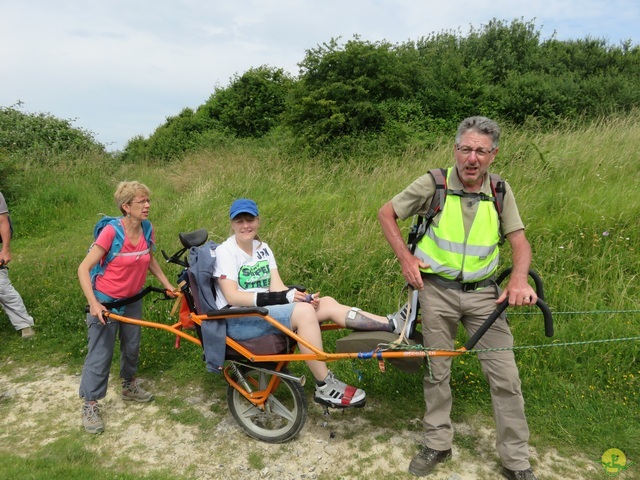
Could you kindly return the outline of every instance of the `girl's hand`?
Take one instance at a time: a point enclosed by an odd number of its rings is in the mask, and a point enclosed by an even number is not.
[[[307,295],[307,300],[316,310],[319,306],[320,302],[320,293],[318,292],[316,293]]]
[[[306,300],[306,294],[294,288],[293,288],[289,290],[294,292],[293,301],[294,302],[305,302]]]

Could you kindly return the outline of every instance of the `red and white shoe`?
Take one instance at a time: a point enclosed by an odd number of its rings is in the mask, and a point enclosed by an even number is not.
[[[366,402],[366,394],[363,390],[346,384],[335,377],[330,370],[324,381],[326,383],[322,386],[315,386],[314,402],[333,408],[365,407]]]

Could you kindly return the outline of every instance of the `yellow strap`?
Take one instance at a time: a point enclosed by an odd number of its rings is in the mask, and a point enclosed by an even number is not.
[[[182,288],[186,283],[187,282],[183,280],[178,286],[180,290],[180,294],[177,296],[171,311],[169,316],[171,316],[175,315],[176,311],[178,311],[180,304],[181,301],[184,296],[184,293],[182,292]]]
[[[411,285],[407,286],[408,295],[407,308],[407,312],[404,325],[401,333],[400,334],[398,339],[391,342],[391,345],[400,345],[404,343],[408,344],[407,337],[408,332],[407,331],[409,324],[408,318],[409,320],[411,313],[412,294],[414,289]]]

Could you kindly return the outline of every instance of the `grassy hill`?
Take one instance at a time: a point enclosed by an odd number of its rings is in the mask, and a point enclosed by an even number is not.
[[[10,365],[55,365],[79,372],[87,349],[83,310],[85,302],[77,282],[76,269],[92,240],[92,228],[100,213],[117,214],[112,195],[118,181],[136,178],[151,187],[153,202],[151,215],[159,248],[171,252],[179,248],[177,233],[205,227],[218,242],[229,235],[228,208],[232,200],[244,195],[257,201],[263,220],[261,236],[275,250],[284,282],[299,283],[370,311],[386,313],[397,309],[404,280],[376,221],[377,208],[429,168],[452,165],[452,139],[445,138],[428,151],[409,150],[397,155],[382,154],[336,162],[283,156],[275,147],[254,141],[233,143],[219,150],[199,151],[171,164],[128,164],[101,153],[49,159],[45,162],[19,161],[11,172],[9,204],[16,232],[10,274],[35,320],[39,336],[32,342],[24,342],[16,336],[7,320],[0,322],[0,374],[6,373]],[[597,340],[630,338],[639,336],[640,194],[639,164],[640,113],[627,116],[607,118],[588,127],[571,125],[546,133],[530,129],[504,129],[503,140],[493,170],[506,178],[514,190],[534,253],[533,266],[544,280],[546,299],[555,314],[556,336],[552,339],[545,338],[541,316],[534,310],[511,310],[511,322],[517,346],[541,346],[517,351],[532,439],[537,448],[553,447],[563,453],[580,452],[597,459],[609,448],[620,448],[631,459],[640,457],[640,428],[635,420],[640,409],[640,344],[637,340],[591,343]],[[392,368],[383,376],[374,361],[340,362],[331,368],[363,388],[381,405],[367,415],[379,423],[390,422],[397,428],[408,428],[406,420],[421,415],[423,407],[421,375],[407,375]],[[169,378],[178,383],[211,382],[193,345],[175,351],[171,335],[145,329],[141,353],[141,376]],[[476,358],[473,354],[453,360],[454,418],[491,417],[490,397]],[[166,319],[172,305],[148,302],[146,310],[150,319]],[[324,338],[329,350],[340,331]],[[176,266],[164,267],[171,279],[178,273]],[[0,411],[12,408],[10,400],[0,402]],[[503,248],[502,260],[507,267],[510,252]],[[0,458],[9,450],[0,438]],[[303,364],[292,367],[304,371]]]

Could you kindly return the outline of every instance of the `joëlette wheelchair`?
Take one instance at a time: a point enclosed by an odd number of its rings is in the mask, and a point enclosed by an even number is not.
[[[227,383],[227,401],[230,412],[240,427],[251,437],[269,443],[283,443],[295,437],[303,427],[307,419],[308,405],[303,386],[306,378],[293,376],[287,368],[290,362],[312,360],[328,362],[349,359],[378,359],[382,368],[385,360],[409,367],[408,371],[422,363],[427,356],[457,356],[469,351],[509,305],[506,300],[490,315],[480,329],[461,348],[454,351],[417,348],[403,348],[396,335],[384,333],[387,337],[370,338],[370,332],[353,332],[337,341],[337,353],[328,353],[318,349],[268,315],[268,310],[260,307],[234,308],[204,312],[197,311],[194,296],[193,276],[189,274],[189,265],[185,253],[193,247],[199,247],[207,241],[209,235],[204,228],[191,232],[178,234],[182,248],[172,255],[162,252],[167,262],[182,266],[178,279],[180,292],[172,313],[180,308],[179,321],[171,325],[158,322],[128,318],[109,311],[103,313],[105,318],[168,331],[176,335],[176,348],[183,339],[202,346],[202,323],[220,321],[233,317],[259,316],[279,330],[283,334],[272,334],[241,342],[226,337],[225,365],[222,372]],[[537,305],[543,313],[546,336],[553,336],[552,312],[543,300],[542,283],[535,272],[531,272],[539,297]],[[146,287],[141,293],[126,303],[136,300],[152,291],[162,293],[169,299],[167,291],[154,287]],[[341,329],[337,324],[321,324],[321,331]],[[296,352],[297,345],[303,345],[313,352],[307,354]],[[407,338],[418,338],[419,331],[403,332]],[[510,273],[508,269],[499,276],[498,284]],[[353,346],[367,348],[357,351],[347,351]],[[414,316],[419,310],[414,298]],[[383,343],[393,338],[396,342]],[[120,305],[104,305],[108,308]]]

